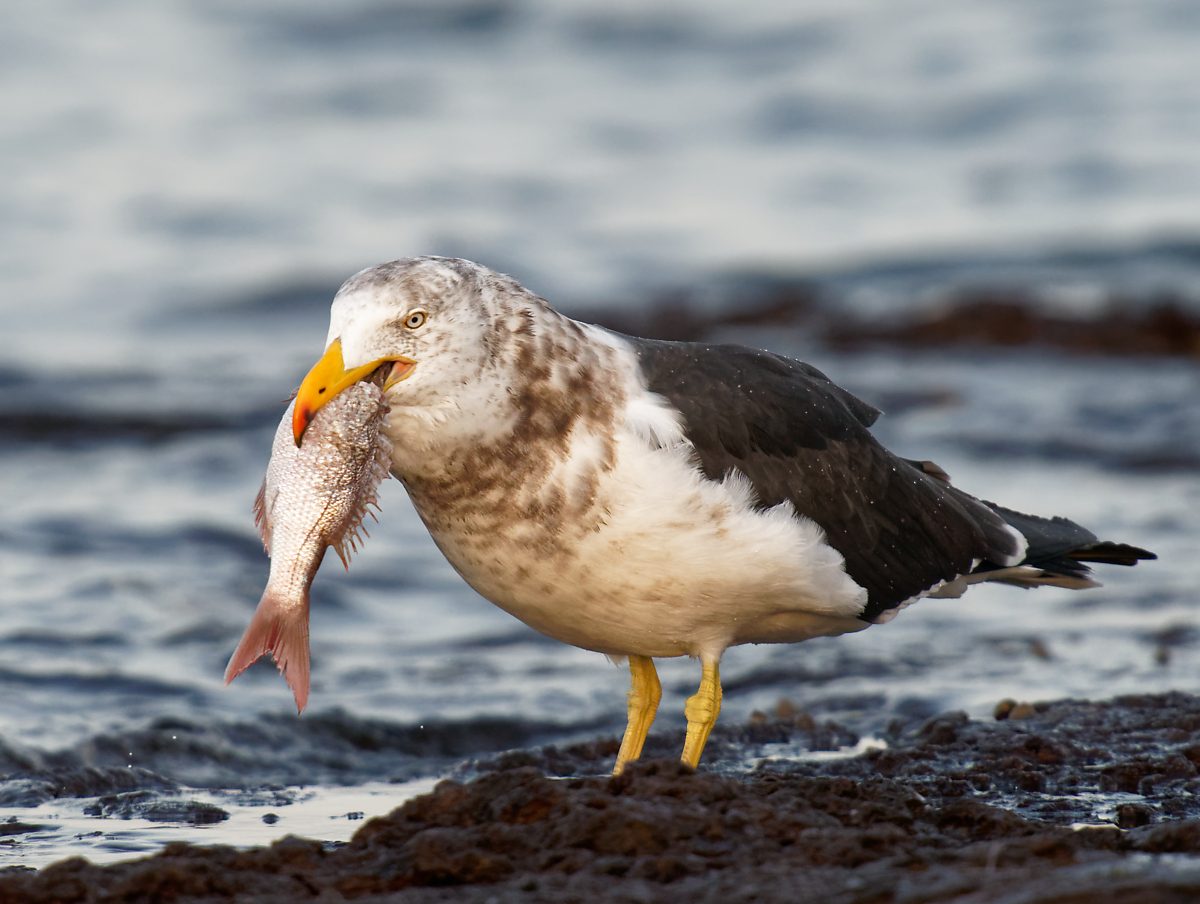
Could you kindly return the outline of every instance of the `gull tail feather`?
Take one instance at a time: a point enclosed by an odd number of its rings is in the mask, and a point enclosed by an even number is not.
[[[294,601],[273,593],[268,587],[258,605],[251,621],[227,666],[224,679],[227,685],[262,656],[270,653],[293,694],[298,712],[302,712],[307,704],[310,682],[309,615],[309,600],[307,590],[300,605],[296,605]]]

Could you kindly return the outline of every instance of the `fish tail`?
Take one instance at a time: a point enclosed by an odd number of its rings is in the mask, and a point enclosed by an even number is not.
[[[263,655],[270,653],[293,694],[298,712],[302,712],[307,704],[310,681],[309,617],[309,600],[307,590],[300,605],[274,592],[268,587],[260,601],[250,623],[242,637],[226,668],[224,680],[227,685]]]

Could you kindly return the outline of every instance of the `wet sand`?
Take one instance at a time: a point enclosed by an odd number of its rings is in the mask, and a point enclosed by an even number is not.
[[[1176,694],[1116,698],[1110,702],[999,703],[994,720],[972,721],[959,711],[890,725],[881,745],[856,756],[806,759],[761,757],[750,771],[735,771],[751,750],[800,741],[816,749],[854,744],[854,733],[783,704],[740,725],[718,726],[706,762],[695,774],[666,757],[671,737],[653,733],[648,758],[617,779],[602,775],[616,751],[616,739],[512,752],[468,766],[476,778],[446,781],[383,818],[371,820],[344,846],[331,846],[291,837],[265,848],[247,850],[174,844],[148,859],[100,867],[76,857],[35,872],[16,868],[0,873],[0,902],[267,900],[557,901],[628,900],[891,902],[1184,902],[1200,898],[1200,697]]]

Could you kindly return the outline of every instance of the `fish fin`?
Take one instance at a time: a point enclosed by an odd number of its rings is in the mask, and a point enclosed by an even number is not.
[[[224,677],[226,686],[266,653],[270,653],[293,694],[298,712],[302,712],[307,704],[310,683],[309,604],[307,591],[301,605],[284,605],[284,599],[275,595],[268,589],[264,594],[237,648],[230,659]]]
[[[370,535],[364,523],[365,517],[369,512],[378,523],[378,518],[371,512],[369,507],[373,505],[378,508],[377,497],[373,495],[362,503],[353,514],[339,540],[332,545],[347,571],[351,557],[356,553],[363,542],[363,538]]]
[[[364,537],[368,537],[369,533],[361,521],[363,516],[359,515],[355,522],[349,526],[339,542],[333,547],[342,562],[345,569],[349,570],[349,562],[353,554],[358,552]]]
[[[266,490],[266,481],[264,480],[255,499],[253,507],[255,523],[257,527],[266,552],[270,554],[271,538],[271,526],[266,510],[265,494]]]
[[[356,507],[347,520],[340,538],[331,545],[347,571],[350,561],[369,534],[364,522],[368,513],[378,524],[381,509],[377,490],[373,489]],[[392,444],[385,434],[380,433],[373,458],[367,465],[368,470],[365,480],[368,485],[375,486],[390,475],[390,464]]]

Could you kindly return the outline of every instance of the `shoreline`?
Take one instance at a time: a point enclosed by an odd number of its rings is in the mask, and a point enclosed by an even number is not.
[[[1001,703],[993,720],[971,720],[960,711],[888,726],[885,746],[847,757],[800,759],[766,756],[744,772],[747,751],[800,742],[808,748],[844,746],[857,740],[851,732],[786,706],[714,732],[711,758],[695,773],[664,757],[673,738],[652,735],[647,759],[617,779],[606,776],[618,739],[506,752],[465,765],[476,778],[441,781],[435,789],[364,825],[347,845],[328,846],[290,836],[268,847],[245,850],[175,843],[150,858],[98,867],[76,856],[36,872],[16,867],[0,872],[0,901],[217,900],[236,894],[239,901],[355,898],[426,901],[657,899],[862,902],[960,900],[1041,902],[1144,900],[1183,901],[1200,893],[1200,696],[1170,693],[1116,698],[1106,702]]]

